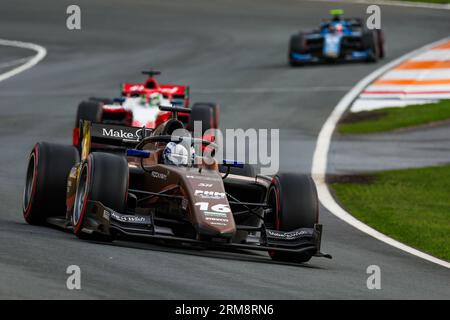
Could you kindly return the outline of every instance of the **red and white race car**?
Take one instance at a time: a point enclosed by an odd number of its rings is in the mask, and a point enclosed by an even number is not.
[[[122,97],[134,97],[144,95],[148,95],[156,93],[162,94],[163,98],[168,100],[174,106],[180,106],[189,107],[189,88],[188,86],[161,84],[158,83],[155,76],[162,74],[158,71],[151,70],[149,71],[142,71],[142,74],[148,75],[147,80],[143,83],[126,83],[122,84]]]
[[[122,85],[122,97],[114,99],[92,97],[87,100],[81,102],[78,107],[73,133],[73,144],[78,147],[79,127],[80,120],[88,120],[96,123],[117,124],[138,127],[155,128],[160,124],[166,121],[172,116],[170,112],[160,110],[159,105],[170,105],[178,107],[189,107],[189,89],[187,86],[173,85],[161,85],[156,81],[155,76],[161,73],[158,71],[143,71],[143,73],[149,76],[143,84],[138,84],[126,83]],[[191,113],[178,113],[178,119],[185,124],[186,127],[193,129],[193,121],[202,121],[202,132],[212,128],[218,128],[219,107],[213,103],[195,103],[192,107]]]

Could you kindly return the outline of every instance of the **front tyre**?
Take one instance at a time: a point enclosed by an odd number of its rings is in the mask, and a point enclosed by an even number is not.
[[[318,221],[319,213],[319,204],[316,187],[314,182],[310,176],[297,174],[281,173],[273,177],[271,185],[269,189],[267,202],[271,205],[272,213],[265,218],[266,228],[282,231],[290,231],[301,228],[313,228]],[[310,260],[314,252],[291,253],[271,251],[269,253],[272,259],[277,261],[298,262],[306,262]]]
[[[125,157],[113,154],[98,152],[94,152],[89,155],[87,160],[82,166],[78,181],[72,217],[72,224],[74,228],[74,232],[78,237],[83,238],[99,239],[107,241],[112,240],[112,235],[99,235],[95,233],[84,233],[83,230],[87,223],[86,212],[87,202],[91,200],[100,202],[105,206],[117,212],[123,212],[126,206],[126,202],[128,186],[128,165]]]
[[[66,199],[67,177],[71,169],[79,160],[77,149],[72,146],[59,145],[43,142],[36,144],[30,154],[26,176],[26,180],[23,197],[23,211],[24,219],[30,224],[44,224],[47,217],[59,215],[64,215],[66,210]]]
[[[302,33],[291,36],[289,44],[288,55],[288,57],[289,65],[294,67],[295,66],[303,66],[303,62],[297,61],[291,56],[295,53],[305,53],[307,52],[306,45],[306,41],[304,36]]]

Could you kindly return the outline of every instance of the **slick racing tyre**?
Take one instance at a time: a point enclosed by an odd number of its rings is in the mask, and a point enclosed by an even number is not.
[[[306,52],[304,36],[302,34],[299,34],[291,36],[289,45],[288,56],[288,60],[290,65],[293,66],[299,66],[304,65],[300,62],[296,61],[292,58],[292,54],[295,53],[302,53]]]
[[[79,177],[72,216],[72,224],[74,228],[74,232],[79,238],[109,241],[113,241],[112,235],[96,234],[95,231],[90,233],[84,233],[82,228],[88,227],[85,214],[88,200],[99,201],[105,206],[117,212],[123,212],[126,205],[129,172],[128,171],[128,165],[125,157],[113,154],[100,152],[94,152],[89,155],[88,159],[82,166]]]
[[[366,30],[363,32],[362,39],[362,45],[365,50],[369,50],[370,51],[370,55],[368,59],[369,62],[377,62],[380,57],[380,47],[378,37],[379,33],[375,30]]]
[[[385,41],[384,37],[384,33],[381,29],[377,29],[376,32],[377,32],[378,50],[379,54],[379,58],[382,59],[385,57],[385,47],[384,45]]]
[[[79,127],[80,120],[87,120],[93,122],[101,122],[102,116],[102,103],[99,101],[92,100],[94,101],[84,101],[79,104],[77,111],[75,124],[75,128]]]
[[[26,221],[31,224],[43,224],[48,217],[57,215],[64,216],[66,211],[66,198],[67,178],[71,169],[79,160],[77,149],[72,146],[59,145],[42,142],[36,144],[30,154],[26,176],[26,180],[23,197],[23,214]]]
[[[219,126],[219,113],[220,111],[219,106],[213,103],[195,103],[192,108],[187,127],[188,131],[194,131],[194,121],[200,121],[202,125],[202,135],[206,131],[210,129],[217,129]]]
[[[291,231],[300,228],[314,228],[314,225],[318,222],[319,204],[316,188],[314,182],[310,176],[297,174],[281,173],[273,177],[271,185],[268,192],[268,202],[272,208],[272,212],[269,216],[265,217],[265,223],[267,228],[282,231]],[[292,262],[305,262],[309,261],[315,252],[291,253],[271,251],[269,254],[273,260]]]

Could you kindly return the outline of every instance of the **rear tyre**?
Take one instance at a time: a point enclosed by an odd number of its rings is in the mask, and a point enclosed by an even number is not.
[[[202,125],[202,134],[204,134],[207,130],[212,129],[217,129],[219,126],[219,116],[220,110],[219,106],[213,103],[195,103],[192,108],[192,110],[189,118],[187,127],[189,131],[194,131],[194,121],[200,121]]]
[[[102,116],[102,105],[100,102],[96,101],[84,101],[79,104],[77,111],[75,124],[75,128],[79,127],[80,120],[87,120],[93,122],[101,122]]]
[[[291,231],[300,228],[314,228],[315,223],[318,223],[319,207],[317,192],[314,182],[310,176],[295,174],[282,173],[274,176],[268,192],[268,202],[271,206],[273,211],[271,215],[265,217],[265,223],[267,228],[283,231]],[[293,253],[288,253],[272,251],[269,253],[272,259],[277,261],[298,262],[305,262],[309,261],[315,252]]]
[[[64,215],[66,210],[66,199],[67,177],[72,167],[79,161],[79,157],[77,149],[71,146],[53,144],[41,142],[36,144],[30,154],[27,170],[23,199],[23,211],[24,219],[30,224],[43,224],[48,217],[60,215]]]
[[[85,214],[88,200],[100,201],[104,206],[118,212],[124,212],[126,205],[129,172],[128,171],[128,165],[125,157],[108,153],[94,152],[89,155],[88,159],[82,166],[78,182],[72,218],[72,224],[74,228],[74,232],[79,238],[108,241],[113,241],[113,235],[100,235],[95,233],[84,233],[83,228],[86,224],[86,219]]]
[[[93,101],[84,101],[79,104],[77,111],[75,123],[73,133],[73,144],[75,147],[80,148],[80,135],[79,126],[81,120],[85,120],[93,122],[102,122],[102,103],[98,101],[99,102]],[[89,98],[92,99],[94,98]]]

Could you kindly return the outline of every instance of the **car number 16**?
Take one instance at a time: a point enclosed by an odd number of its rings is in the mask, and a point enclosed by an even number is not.
[[[216,212],[224,213],[228,213],[231,212],[231,211],[228,205],[224,204],[220,204],[214,205],[209,209],[209,203],[207,202],[198,202],[194,204],[196,205],[194,206],[199,206],[201,211],[206,211],[210,210]]]

